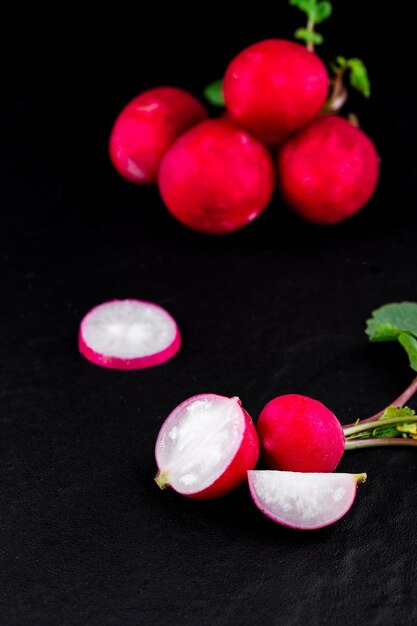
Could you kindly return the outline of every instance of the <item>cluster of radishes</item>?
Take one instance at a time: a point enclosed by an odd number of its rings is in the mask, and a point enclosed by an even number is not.
[[[155,453],[159,471],[155,480],[162,489],[169,485],[183,495],[197,499],[208,499],[224,495],[248,479],[251,495],[256,505],[274,521],[297,529],[312,529],[324,527],[340,519],[349,509],[355,497],[357,485],[367,479],[365,474],[332,474],[345,450],[378,446],[417,446],[417,414],[405,405],[417,392],[417,377],[405,391],[385,409],[368,418],[343,427],[331,411],[318,401],[296,394],[277,397],[264,407],[255,427],[237,397],[228,398],[213,394],[204,394],[190,398],[177,407],[164,422],[157,440]],[[79,351],[90,361],[102,367],[127,370],[142,369],[163,363],[174,356],[180,348],[181,336],[176,322],[166,310],[151,302],[130,299],[110,301],[94,307],[81,321],[79,332]],[[373,312],[365,330],[372,341],[398,341],[406,350],[412,369],[417,370],[417,304],[404,302],[388,304]],[[255,470],[260,452],[268,470]]]
[[[237,397],[227,398],[212,394],[191,397],[175,409],[163,424],[156,445],[156,456],[159,472],[156,480],[160,487],[172,486],[176,491],[191,498],[208,499],[224,495],[248,479],[252,496],[257,506],[271,518],[293,528],[312,529],[331,524],[347,512],[353,501],[358,481],[363,480],[365,475],[332,474],[344,452],[345,435],[336,417],[319,402],[299,395],[280,396],[266,405],[258,420],[257,429]],[[142,369],[163,363],[174,356],[180,348],[181,336],[176,322],[166,310],[150,302],[129,299],[110,301],[94,307],[81,321],[79,332],[79,350],[88,360],[102,367],[126,370]],[[273,471],[254,471],[261,450],[264,463]]]
[[[321,403],[308,397],[294,394],[277,397],[266,405],[259,417],[256,428],[237,397],[228,398],[212,394],[205,394],[190,398],[178,406],[166,419],[159,433],[155,450],[158,471],[156,482],[162,488],[169,486],[182,495],[199,500],[219,497],[233,490],[247,479],[253,501],[262,512],[274,521],[292,528],[308,530],[325,527],[340,519],[350,508],[355,498],[357,484],[366,480],[366,474],[332,473],[344,453],[345,437],[342,427],[334,414]],[[260,451],[267,470],[255,470]]]
[[[329,16],[330,2],[314,0],[289,0],[308,14],[309,28],[297,31],[296,36],[305,40],[308,46],[281,39],[266,40],[248,47],[232,60],[211,101],[225,105],[226,110],[219,118],[207,120],[207,110],[190,94],[175,87],[162,87],[149,90],[136,97],[122,111],[115,122],[110,141],[110,156],[117,171],[130,181],[139,184],[158,183],[161,196],[168,210],[183,224],[197,231],[216,234],[233,232],[251,222],[265,210],[277,185],[285,202],[301,216],[320,225],[337,223],[355,214],[368,202],[376,187],[379,173],[379,159],[373,143],[357,125],[357,118],[344,119],[336,114],[347,98],[342,76],[351,71],[351,83],[369,96],[369,87],[365,68],[359,59],[338,58],[334,67],[335,77],[330,79],[324,63],[313,51],[313,44],[321,42],[313,26]]]

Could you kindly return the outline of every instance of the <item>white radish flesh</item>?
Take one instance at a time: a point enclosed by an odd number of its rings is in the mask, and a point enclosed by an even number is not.
[[[257,507],[273,521],[292,528],[310,530],[321,528],[329,525],[335,522],[345,515],[352,505],[355,498],[358,483],[366,480],[366,474],[325,473],[309,473],[278,471],[248,471],[248,478],[251,495]]]
[[[184,402],[173,411],[164,423],[159,434],[155,451],[157,463],[161,474],[167,477],[170,486],[181,494],[187,495],[202,491],[213,484],[216,479],[227,469],[237,452],[242,441],[245,428],[245,422],[238,398],[228,398],[212,394],[197,395]]]
[[[161,306],[145,301],[129,299],[110,301],[97,306],[88,313],[81,322],[79,334],[79,350],[87,359],[100,366],[115,369],[136,369],[148,367],[162,363],[172,357],[178,350],[181,344],[181,339],[178,327],[174,319]]]

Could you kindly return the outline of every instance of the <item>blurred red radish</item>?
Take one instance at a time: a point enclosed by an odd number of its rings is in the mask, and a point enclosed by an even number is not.
[[[212,499],[228,493],[246,480],[247,471],[255,467],[259,453],[259,443],[256,431],[251,419],[243,408],[238,398],[228,398],[213,394],[202,394],[190,398],[178,406],[166,419],[158,435],[155,450],[156,459],[159,470],[156,479],[157,484],[162,488],[169,486],[182,495],[196,499]]]
[[[345,438],[342,427],[335,415],[321,403],[311,398],[296,394],[290,394],[276,397],[266,405],[262,411],[256,425],[260,440],[262,457],[268,467],[272,469],[299,472],[331,472],[336,468],[344,452]]]
[[[333,224],[350,217],[364,207],[373,194],[377,184],[379,173],[379,164],[377,152],[373,144],[364,132],[346,120],[336,116],[323,116],[313,121],[305,128],[289,139],[281,148],[278,158],[278,176],[280,189],[285,202],[304,219],[320,224]]]
[[[170,87],[159,87],[144,92],[132,100],[121,112],[116,120],[111,134],[109,148],[111,160],[119,174],[131,182],[142,184],[156,182],[160,163],[169,146],[183,133],[207,117],[204,107],[190,94],[178,88]]]
[[[229,233],[243,227],[261,214],[270,200],[274,186],[274,173],[271,158],[265,147],[249,133],[226,120],[218,119],[203,122],[189,131],[177,140],[166,154],[161,165],[159,177],[159,186],[161,195],[168,209],[180,222],[197,231],[215,234]]]
[[[224,95],[226,107],[230,115],[235,121],[251,131],[262,140],[268,143],[278,143],[313,119],[320,111],[325,102],[329,86],[328,74],[323,63],[315,53],[307,50],[299,44],[287,40],[271,39],[250,46],[237,55],[230,64],[226,72],[224,84]]]
[[[112,369],[140,369],[160,364],[173,357],[179,349],[181,344],[181,336],[176,322],[162,307],[150,302],[129,299],[127,300],[115,300],[101,304],[93,308],[82,320],[79,332],[79,350],[88,360],[100,366]]]
[[[276,471],[248,471],[248,477],[249,485],[252,498],[257,507],[268,517],[278,523],[291,528],[303,530],[314,530],[333,524],[347,513],[353,504],[356,494],[358,484],[366,481],[366,474],[306,473]]]

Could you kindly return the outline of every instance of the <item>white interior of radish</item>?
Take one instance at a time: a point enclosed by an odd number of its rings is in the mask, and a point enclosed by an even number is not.
[[[184,494],[196,493],[210,486],[220,477],[230,464],[239,448],[243,437],[245,426],[244,416],[237,398],[229,398],[208,394],[189,399],[174,410],[165,422],[160,432],[156,446],[156,459],[160,471],[167,474],[170,485],[178,492]]]
[[[356,491],[356,477],[351,474],[323,473],[303,473],[272,471],[249,471],[248,475],[249,483],[253,498],[258,507],[267,515],[276,521],[292,527],[313,529],[328,525],[343,516],[349,509],[354,499]]]
[[[172,344],[177,332],[177,327],[172,317],[161,308],[150,303],[133,300],[122,300],[105,303],[94,308],[83,320],[81,330],[84,342],[95,352],[106,356],[127,359],[139,358],[161,352]]]

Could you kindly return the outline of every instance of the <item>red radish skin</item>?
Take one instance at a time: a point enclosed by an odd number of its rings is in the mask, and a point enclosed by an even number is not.
[[[346,120],[336,116],[324,116],[314,120],[311,124],[289,139],[281,149],[278,158],[278,175],[280,190],[285,201],[297,213],[308,221],[319,224],[334,224],[352,216],[365,206],[375,191],[379,175],[379,159],[374,145],[364,132]]]
[[[226,120],[220,119],[204,122],[187,132],[169,149],[162,162],[159,177],[159,187],[162,198],[169,211],[183,224],[199,232],[210,234],[223,234],[235,231],[243,227],[260,215],[266,207],[273,193],[275,175],[270,155],[264,146],[249,133]]]
[[[170,486],[176,491],[187,497],[198,500],[214,499],[228,493],[247,480],[247,470],[255,468],[259,455],[259,442],[256,430],[250,416],[242,407],[239,398],[227,398],[213,394],[202,394],[193,397],[180,404],[166,419],[159,433],[155,449],[155,454],[158,467],[156,482],[162,488]],[[208,479],[207,470],[203,468],[208,461],[213,440],[224,428],[223,447],[216,458],[222,460],[222,467],[218,467],[218,476],[215,471]],[[193,467],[195,491],[187,484],[181,488],[181,474],[186,470],[183,465],[190,461],[187,457],[187,444],[192,453],[192,462],[202,468],[199,475]],[[226,425],[227,416],[229,410],[233,412],[232,436],[227,438]],[[201,411],[198,405],[219,411],[208,420]],[[177,450],[171,440],[174,432],[179,441]],[[190,408],[198,411],[190,418],[187,412]],[[235,439],[236,432],[239,431],[239,436]],[[184,446],[184,436],[188,438]],[[166,452],[171,445],[171,451]],[[205,484],[208,480],[210,484]]]
[[[94,307],[83,319],[80,325],[78,340],[79,351],[86,359],[99,366],[111,369],[125,370],[142,369],[161,364],[172,358],[181,347],[181,337],[179,329],[174,319],[165,309],[153,303],[145,301],[128,299],[128,300],[113,300]]]
[[[224,93],[227,110],[232,118],[267,143],[272,144],[278,143],[309,122],[319,113],[325,102],[329,87],[328,75],[324,65],[317,55],[297,43],[278,39],[270,39],[255,44],[245,49],[232,60],[226,72],[224,84]]]
[[[120,175],[133,183],[144,184],[156,182],[160,164],[163,157],[170,145],[183,133],[207,117],[206,110],[192,95],[180,89],[172,87],[159,87],[144,92],[132,100],[121,112],[117,118],[111,134],[109,148],[110,156],[114,166]]]
[[[335,415],[320,402],[305,396],[294,394],[289,394],[275,398],[266,405],[262,411],[256,425],[261,445],[261,454],[268,468],[278,470],[284,470],[298,472],[332,472],[337,466],[344,452],[345,438],[342,427]]]
[[[366,474],[307,473],[278,471],[248,471],[248,480],[251,496],[256,506],[271,520],[282,525],[299,530],[315,530],[331,525],[343,517],[350,509],[355,499],[358,484],[366,481]]]

